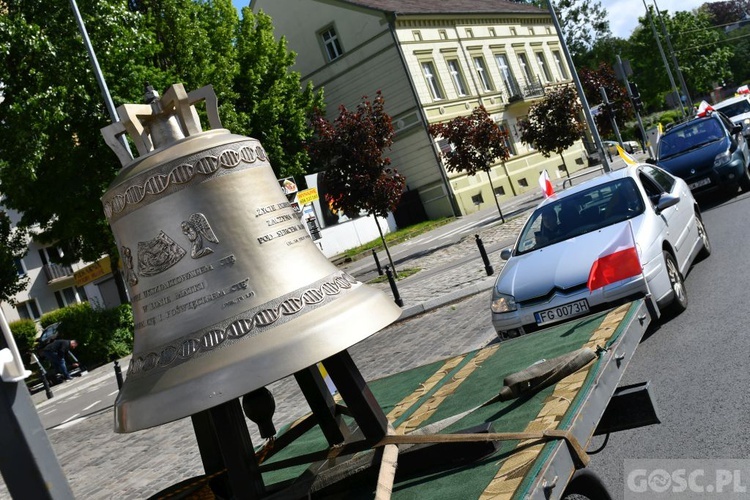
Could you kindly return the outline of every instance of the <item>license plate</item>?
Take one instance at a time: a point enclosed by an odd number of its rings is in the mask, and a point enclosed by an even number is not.
[[[704,178],[704,179],[697,181],[688,185],[691,190],[707,185],[708,185],[712,182],[710,178]]]
[[[535,318],[538,325],[542,325],[560,321],[569,318],[575,317],[589,312],[589,307],[586,299],[581,299],[581,300],[535,313]]]

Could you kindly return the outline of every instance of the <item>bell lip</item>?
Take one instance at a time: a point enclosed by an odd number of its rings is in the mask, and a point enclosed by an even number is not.
[[[382,291],[367,285],[361,285],[350,295],[325,307],[310,312],[304,317],[284,324],[261,335],[273,335],[276,340],[270,355],[283,350],[282,341],[294,341],[295,352],[289,367],[283,368],[277,363],[267,367],[269,371],[260,373],[247,367],[247,360],[235,360],[227,365],[192,378],[185,378],[176,383],[170,383],[156,391],[137,396],[131,393],[141,392],[145,387],[158,385],[160,381],[149,377],[126,380],[116,399],[114,407],[114,432],[119,433],[129,433],[169,423],[198,413],[242,396],[247,393],[291,375],[335,354],[343,351],[376,333],[397,320],[402,314],[402,310]],[[196,396],[180,401],[174,400],[175,391],[191,391]],[[216,362],[221,360],[222,350],[218,350],[206,356],[204,362]],[[227,370],[232,370],[238,374],[253,377],[252,382],[240,376],[230,380]],[[302,333],[295,331],[302,324],[313,324]],[[172,370],[187,371],[191,364],[183,364]],[[321,343],[326,344],[325,354],[320,351]],[[253,339],[247,339],[248,345],[252,345]],[[363,315],[361,311],[369,311],[369,315]],[[154,378],[162,379],[164,374]],[[338,331],[330,331],[333,326]],[[267,354],[254,354],[258,357]]]

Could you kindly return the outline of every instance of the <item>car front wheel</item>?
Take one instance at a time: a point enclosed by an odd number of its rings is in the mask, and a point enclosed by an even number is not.
[[[742,192],[746,192],[750,191],[750,171],[747,166],[746,166],[739,180],[739,186]]]
[[[696,216],[696,222],[698,234],[701,241],[703,247],[698,256],[699,259],[704,259],[711,255],[711,245],[705,226],[702,221],[700,217]]]
[[[667,273],[673,293],[673,299],[669,306],[670,310],[676,313],[682,312],[687,308],[688,300],[683,278],[681,274],[674,258],[671,253],[665,250],[663,253]]]

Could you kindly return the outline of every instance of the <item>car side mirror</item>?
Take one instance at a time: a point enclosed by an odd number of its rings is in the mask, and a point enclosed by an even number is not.
[[[512,255],[512,251],[511,248],[506,248],[502,250],[500,255],[502,259],[506,261],[510,259]]]
[[[657,203],[656,208],[657,213],[661,213],[664,210],[672,206],[677,205],[680,201],[680,197],[676,195],[667,194],[663,194],[659,199]]]
[[[657,161],[653,158],[648,157],[645,161],[647,164],[656,165],[657,165]]]
[[[731,132],[733,135],[738,134],[742,132],[742,125],[740,124],[734,124],[732,127]]]

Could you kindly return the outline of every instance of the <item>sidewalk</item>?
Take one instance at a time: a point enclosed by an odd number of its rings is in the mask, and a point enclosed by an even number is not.
[[[530,212],[543,197],[540,191],[533,190],[500,204],[506,221],[502,223],[495,207],[484,209],[488,214],[497,213],[496,219],[471,233],[480,235],[494,271],[492,276],[487,275],[474,238],[466,237],[459,243],[438,249],[428,254],[404,258],[399,261],[399,268],[420,268],[416,274],[397,282],[397,288],[403,303],[403,312],[398,322],[450,304],[470,296],[490,290],[505,261],[499,258],[499,251],[512,244]],[[114,365],[109,363],[86,373],[70,382],[52,387],[55,399],[65,398],[107,379],[115,379]],[[374,277],[375,265],[373,259],[364,259],[338,266],[360,280],[368,280]],[[572,176],[574,185],[601,173],[601,167],[597,166],[578,171]],[[40,409],[51,402],[43,390],[32,395],[33,402]],[[571,185],[566,176],[553,181],[555,191],[559,192]],[[384,291],[389,297],[393,296],[389,283],[385,282],[371,285]],[[118,361],[125,378],[130,356]],[[624,164],[620,158],[611,163],[613,169],[621,168]],[[522,208],[531,204],[531,208]]]

